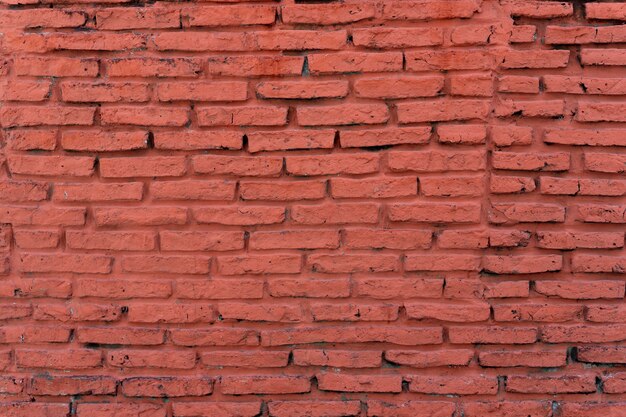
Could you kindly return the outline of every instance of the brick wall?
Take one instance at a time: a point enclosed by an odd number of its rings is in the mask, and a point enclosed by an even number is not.
[[[581,1],[469,0],[254,1],[0,0],[0,153],[0,416],[5,417],[550,417],[626,416],[626,313],[625,296],[626,152],[626,3]]]

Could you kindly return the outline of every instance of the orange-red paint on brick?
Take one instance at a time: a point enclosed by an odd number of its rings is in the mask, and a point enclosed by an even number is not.
[[[580,417],[623,416],[626,411],[626,99],[626,2],[610,0],[210,0],[206,1],[54,0],[0,0],[0,417]]]

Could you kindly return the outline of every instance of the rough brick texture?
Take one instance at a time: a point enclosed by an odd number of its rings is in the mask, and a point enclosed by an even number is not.
[[[0,0],[0,417],[621,417],[626,415],[626,251],[624,247],[626,213],[626,2],[612,1],[442,0],[208,0],[176,1],[86,0]]]

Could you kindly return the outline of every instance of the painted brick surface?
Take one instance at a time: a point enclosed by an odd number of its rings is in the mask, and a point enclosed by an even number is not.
[[[590,417],[626,415],[626,254],[624,243],[626,220],[626,3],[606,1],[436,0],[256,1],[0,0],[0,417]]]

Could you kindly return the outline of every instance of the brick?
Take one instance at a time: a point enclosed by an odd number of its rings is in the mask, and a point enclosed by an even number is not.
[[[51,126],[80,125],[92,125],[94,120],[95,108],[87,107],[82,107],[62,106],[41,108],[36,106],[28,106],[24,105],[16,106],[5,106],[0,111],[0,123],[5,127]]]
[[[410,377],[409,390],[411,392],[431,394],[466,395],[495,394],[498,389],[498,382],[496,378],[481,375],[461,379],[454,377],[434,377],[422,376]]]
[[[105,125],[127,125],[173,127],[178,126],[183,126],[189,121],[188,110],[185,108],[163,107],[150,108],[128,107],[104,107],[100,109],[101,122]]]
[[[370,28],[357,28],[352,30],[352,36],[354,45],[374,49],[389,49],[419,47],[441,45],[443,42],[443,30],[440,28],[398,28],[372,27]]]
[[[495,306],[493,310],[495,320],[501,322],[529,321],[544,322],[563,322],[578,319],[582,316],[582,308],[578,306],[560,305],[536,304],[522,304],[518,305],[502,304]],[[537,291],[539,293],[544,295],[544,291]],[[538,280],[536,283],[541,284]]]
[[[164,102],[179,101],[196,101],[200,102],[211,101],[245,101],[247,98],[247,82],[187,82],[161,83],[157,86],[156,93],[159,100]]]
[[[437,415],[443,417],[452,417],[457,409],[454,403],[445,401],[417,401],[413,400],[401,402],[394,402],[378,400],[367,400],[367,415],[371,417],[421,417],[431,415]]]
[[[481,303],[467,304],[455,304],[452,309],[449,304],[425,303],[406,303],[404,304],[408,318],[418,320],[425,320],[432,319],[440,321],[455,322],[476,322],[488,320],[491,312],[489,305]]]
[[[454,344],[473,344],[477,343],[486,344],[531,344],[537,341],[537,329],[532,327],[504,327],[492,326],[490,327],[449,327],[449,334],[450,342]]]
[[[224,394],[234,395],[255,394],[282,394],[305,393],[310,391],[311,387],[310,381],[308,378],[300,376],[252,376],[240,375],[238,376],[226,376],[222,378],[221,389]]]
[[[578,112],[576,115],[576,120],[583,122],[600,122],[604,121],[615,122],[621,122],[626,121],[626,117],[624,115],[625,107],[619,103],[602,103],[580,102],[578,108]]]
[[[156,377],[138,377],[124,379],[121,384],[121,390],[124,395],[128,397],[167,397],[167,398],[203,396],[211,394],[213,389],[213,384],[211,380],[206,378],[192,378]]]
[[[377,392],[394,393],[401,392],[401,388],[402,378],[398,375],[347,375],[327,373],[322,373],[317,375],[318,384],[318,388],[323,391],[354,392]]]
[[[192,181],[163,181],[155,182],[151,185],[150,192],[152,196],[155,200],[192,200],[215,201],[228,201],[234,199],[236,186],[234,182],[222,181]]]
[[[230,56],[209,58],[208,65],[208,73],[214,75],[242,77],[276,76],[281,75],[287,76],[292,75],[300,75],[302,71],[304,60],[302,57],[290,56],[268,56]]]
[[[67,231],[65,237],[66,245],[71,248],[80,249],[90,249],[129,251],[148,251],[156,248],[155,232],[121,232],[116,231],[106,232],[95,232]]]
[[[211,306],[191,304],[180,304],[170,305],[166,307],[158,304],[141,304],[143,305],[130,306],[128,314],[128,318],[129,322],[138,323],[209,323],[214,321],[215,316],[215,312]]]
[[[205,258],[185,256],[172,256],[146,255],[144,256],[129,256],[122,259],[122,270],[126,272],[147,273],[169,273],[192,274],[205,274],[209,272],[210,262],[210,258]]]
[[[427,249],[431,247],[432,232],[425,230],[400,230],[352,229],[348,229],[343,231],[345,244],[348,248],[355,249],[397,249],[401,250],[416,249]]]
[[[179,10],[169,10],[166,8],[153,8],[147,9],[110,8],[102,10],[98,10],[95,15],[96,28],[102,30],[150,29],[178,28],[180,23]]]
[[[395,20],[407,20],[411,21],[420,20],[466,18],[472,17],[474,13],[478,11],[479,6],[477,2],[470,0],[463,0],[450,4],[441,1],[427,2],[416,1],[404,2],[391,2],[385,5],[383,11],[383,15],[386,19]]]
[[[530,145],[533,141],[533,131],[531,127],[515,126],[510,126],[492,126],[491,131],[491,139],[494,144],[499,147],[505,147],[519,145]]]
[[[284,304],[258,305],[253,305],[245,303],[229,302],[225,302],[219,304],[219,313],[221,318],[226,321],[281,322],[301,322],[303,315],[302,310],[299,306]]]
[[[355,352],[343,350],[334,350],[297,349],[293,351],[293,361],[295,365],[302,366],[327,366],[347,368],[372,368],[380,366],[382,359],[382,353],[379,351],[367,351]]]
[[[287,117],[288,109],[284,107],[264,106],[250,106],[246,107],[200,107],[196,109],[199,126],[281,126],[287,124]]]
[[[420,179],[420,193],[425,196],[448,197],[471,196],[480,196],[484,187],[484,179],[481,177],[459,177],[455,179],[450,179],[443,177],[425,177]]]
[[[548,417],[552,412],[552,403],[549,401],[517,401],[492,401],[466,402],[463,406],[463,411],[466,416],[471,417],[475,417],[482,416],[486,417],[505,416],[515,416],[524,414],[533,417]]]
[[[437,129],[438,140],[440,143],[453,144],[474,145],[486,143],[487,134],[487,130],[485,126],[479,125],[439,125]]]
[[[573,14],[573,7],[571,3],[552,1],[543,2],[535,1],[531,1],[521,4],[516,4],[515,2],[511,2],[510,10],[512,16],[520,16],[541,19],[545,19],[569,16]]]
[[[563,68],[567,66],[569,61],[570,52],[566,50],[546,50],[544,51],[508,51],[504,54],[501,66],[506,69],[544,69]]]
[[[343,273],[370,272],[388,272],[398,270],[398,258],[393,255],[378,255],[374,256],[356,255],[334,255],[316,254],[310,255],[307,259],[307,263],[313,271],[327,273]]]
[[[397,178],[382,178],[361,180],[345,179],[336,179],[334,178],[330,180],[330,188],[332,197],[336,199],[345,198],[391,198],[417,195],[417,179],[414,177],[399,177]]]
[[[437,96],[443,88],[444,82],[443,77],[432,76],[430,77],[399,77],[389,78],[383,77],[361,78],[354,82],[354,91],[357,96],[367,98],[398,99],[404,98],[427,97]]]
[[[393,204],[388,207],[388,216],[389,220],[399,222],[425,222],[448,223],[479,223],[481,205],[470,203],[451,204],[441,203],[418,203],[416,204]]]
[[[431,127],[406,127],[404,128],[373,129],[369,130],[351,130],[341,131],[340,136],[340,143],[343,148],[366,147],[389,146],[407,144],[424,144],[428,143],[431,135]]]
[[[442,343],[442,329],[438,327],[426,327],[415,329],[405,328],[391,329],[387,327],[376,326],[352,328],[334,326],[315,329],[304,327],[287,331],[281,330],[271,330],[262,332],[264,346],[278,346],[296,344],[327,343],[354,343],[377,342],[385,342],[400,345],[433,344]]]
[[[107,279],[109,280],[89,279],[84,279],[75,285],[74,291],[75,297],[103,297],[115,299],[146,298],[168,298],[172,293],[171,284],[167,281],[125,280]]]
[[[19,57],[14,62],[14,68],[16,75],[23,76],[43,76],[66,77],[92,77],[97,76],[99,72],[98,63],[97,59],[80,59],[60,57]],[[44,10],[38,10],[39,13]]]
[[[258,274],[281,274],[298,273],[301,269],[301,259],[300,255],[283,254],[276,254],[272,255],[260,255],[238,256],[223,256],[218,259],[218,264],[219,270],[222,274],[227,275]]]
[[[214,207],[203,209],[193,209],[193,217],[200,223],[213,223],[227,225],[243,225],[273,224],[282,223],[285,219],[285,210],[283,207],[267,206],[252,206],[230,207]]]
[[[244,245],[244,237],[242,233],[238,232],[221,232],[216,233],[198,232],[187,232],[161,231],[159,235],[160,246],[162,251],[225,251],[243,249]]]
[[[82,403],[77,405],[76,413],[78,417],[116,415],[120,417],[139,417],[143,415],[153,417],[166,417],[166,411],[164,407],[158,404],[142,403]]]
[[[98,255],[74,254],[53,255],[47,254],[24,254],[19,259],[19,267],[21,271],[31,273],[59,273],[63,272],[80,273],[107,274],[111,272],[112,266],[112,258]]]
[[[6,142],[9,149],[18,151],[41,150],[54,150],[56,147],[56,132],[53,130],[14,130],[6,132],[5,137]]]
[[[582,65],[597,66],[622,66],[626,61],[626,53],[620,49],[603,48],[601,49],[583,49],[580,54],[580,60]]]
[[[0,98],[4,101],[22,101],[37,102],[46,100],[50,95],[50,89],[51,85],[47,82],[41,82],[23,81],[19,80],[14,82],[0,84]]]
[[[449,349],[451,350],[431,351],[391,350],[386,350],[384,355],[386,360],[395,364],[407,366],[414,368],[424,368],[442,366],[468,366],[474,355],[474,351],[467,349]]]
[[[15,353],[17,366],[21,368],[43,368],[63,370],[72,370],[87,369],[101,367],[102,363],[102,354],[98,351],[83,349],[76,349],[72,350],[49,351],[41,350],[17,350]]]
[[[184,158],[180,157],[134,157],[131,164],[129,159],[125,158],[104,158],[100,159],[100,172],[102,177],[109,178],[148,177],[161,177],[180,176],[184,174],[186,170],[186,162]]]
[[[408,103],[399,103],[397,107],[399,123],[404,124],[412,123],[462,120],[485,119],[489,110],[487,101],[478,100],[440,100],[435,101]]]
[[[506,386],[507,392],[535,393],[539,392],[544,393],[556,394],[563,393],[587,393],[596,391],[595,378],[593,375],[570,375],[554,376],[534,377],[513,375],[507,377]]]
[[[307,416],[314,417],[320,417],[324,416],[331,417],[338,417],[354,415],[358,414],[361,405],[359,401],[272,401],[268,403],[270,415],[277,417],[303,417]]]
[[[227,351],[212,351],[201,354],[200,359],[203,365],[209,367],[219,367],[263,368],[286,367],[289,359],[289,351],[263,352],[249,352]]]
[[[258,96],[265,99],[308,99],[331,98],[342,98],[348,95],[348,83],[341,81],[265,81],[257,84],[256,91]]]
[[[496,68],[496,58],[494,54],[490,52],[482,50],[421,50],[419,51],[411,51],[405,52],[405,57],[406,63],[404,68],[408,71],[413,71],[417,72],[430,71],[469,70],[488,70]]]
[[[92,202],[115,201],[140,201],[143,197],[143,183],[113,183],[93,184],[71,183],[63,183],[57,185],[53,193],[53,200],[59,202]]]
[[[242,133],[231,131],[193,131],[177,132],[161,131],[154,134],[154,146],[156,149],[169,150],[197,150],[220,149],[242,149]]]
[[[144,83],[134,83],[130,82],[124,83],[96,83],[74,82],[65,82],[61,84],[61,95],[64,102],[102,102],[106,103],[115,102],[146,102],[150,100],[150,92],[149,85]]]
[[[111,132],[101,131],[87,132],[77,131],[66,131],[61,134],[61,145],[63,149],[71,151],[98,152],[125,151],[147,148],[149,135],[148,132],[142,131]]]
[[[170,207],[152,207],[148,208],[98,208],[94,210],[94,217],[97,226],[111,226],[132,225],[149,226],[173,224],[184,224],[187,220],[187,210],[184,208]]]
[[[585,11],[587,19],[608,20],[626,20],[626,12],[622,3],[610,4],[592,3],[594,4],[585,4]]]
[[[116,58],[104,61],[109,77],[116,77],[197,77],[201,71],[201,65],[198,61],[186,58],[174,58],[170,59],[158,58]]]
[[[331,106],[299,107],[297,110],[297,117],[298,123],[302,126],[318,126],[341,125],[366,124],[379,124],[386,123],[389,118],[389,114],[387,106],[383,104],[351,104],[353,105]]]
[[[483,257],[483,270],[491,273],[502,274],[529,274],[547,272],[559,271],[562,267],[563,262],[561,256],[555,255],[541,255],[533,256],[529,255],[527,256],[487,256]]]
[[[33,378],[28,392],[33,395],[49,395],[56,396],[79,395],[108,395],[115,394],[116,390],[116,382],[114,378],[108,377],[93,376],[89,377],[66,377],[62,376],[53,378],[39,377]]]
[[[256,402],[245,401],[229,402],[216,402],[177,402],[172,404],[174,416],[179,417],[199,417],[197,416],[207,417],[211,416],[218,417],[253,417],[259,414],[262,404],[260,401]]]
[[[496,224],[510,224],[534,222],[561,223],[565,220],[565,209],[561,206],[553,204],[545,204],[523,203],[518,204],[502,203],[492,204],[489,216],[490,222]]]
[[[352,4],[308,5],[304,4],[302,5],[289,5],[281,7],[281,13],[283,22],[290,24],[336,25],[356,22],[374,18],[376,11],[374,4],[363,4],[365,5]]]
[[[234,299],[238,298],[247,299],[255,299],[262,298],[263,294],[263,281],[251,279],[246,280],[242,279],[223,279],[215,278],[210,280],[186,279],[177,281],[176,292],[177,297],[185,299]]]
[[[565,366],[567,357],[566,350],[552,350],[530,351],[524,351],[520,350],[514,351],[501,351],[496,350],[480,352],[478,358],[480,365],[484,367],[535,367],[544,368],[548,367],[553,368]]]
[[[489,97],[493,95],[494,87],[494,79],[489,75],[476,74],[478,75],[469,74],[467,75],[450,76],[450,94],[454,96],[486,97]]]
[[[321,248],[335,249],[339,247],[339,232],[330,230],[328,231],[320,230],[298,230],[294,231],[268,232],[261,231],[252,233],[249,239],[249,247],[256,250],[271,249],[323,249]]]
[[[186,8],[182,10],[182,15],[189,20],[189,25],[193,27],[208,26],[226,26],[249,25],[268,25],[274,23],[276,16],[276,8],[270,5],[232,5],[225,8],[221,6],[207,6]]]
[[[350,283],[348,279],[317,279],[313,281],[305,279],[289,278],[276,278],[268,281],[268,292],[271,297],[298,297],[321,298],[344,298],[350,296]]]
[[[307,180],[305,181],[277,182],[259,181],[248,181],[240,182],[240,199],[245,200],[287,201],[294,200],[314,200],[324,198],[326,191],[326,181]]]
[[[388,164],[391,171],[398,172],[410,171],[421,172],[469,171],[477,171],[484,170],[486,166],[486,160],[484,152],[472,151],[455,151],[451,152],[441,151],[395,151],[388,154]]]
[[[308,56],[308,68],[312,74],[366,73],[371,72],[390,72],[401,71],[403,64],[403,58],[402,53],[390,52],[373,53],[353,52],[341,52],[343,53],[325,54],[312,54]]]

